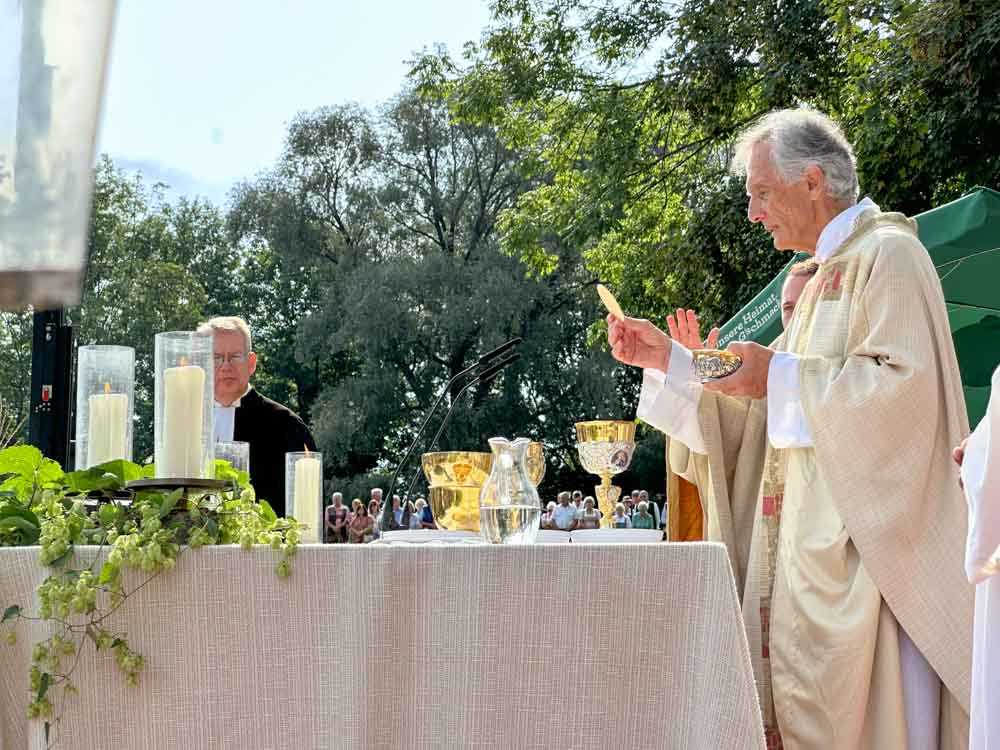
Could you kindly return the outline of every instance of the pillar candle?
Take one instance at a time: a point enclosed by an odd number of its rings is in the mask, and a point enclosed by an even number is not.
[[[166,478],[200,478],[204,472],[203,461],[203,408],[205,373],[200,366],[185,365],[164,370],[164,388],[163,455],[160,463],[156,468],[158,476]]]
[[[304,457],[295,462],[295,472],[293,510],[292,514],[298,522],[306,526],[302,533],[301,539],[302,543],[319,543],[321,530],[320,515],[322,476],[321,462],[318,458]]]
[[[87,468],[115,460],[128,459],[126,452],[128,395],[110,392],[110,386],[105,384],[105,393],[90,395],[88,399]]]

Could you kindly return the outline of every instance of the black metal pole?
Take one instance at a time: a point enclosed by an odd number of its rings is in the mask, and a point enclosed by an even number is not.
[[[30,412],[29,417],[29,442],[39,448],[45,456],[56,461],[69,471],[71,419],[73,395],[72,361],[73,345],[73,327],[65,322],[65,312],[61,310],[35,312],[33,322],[33,333]]]

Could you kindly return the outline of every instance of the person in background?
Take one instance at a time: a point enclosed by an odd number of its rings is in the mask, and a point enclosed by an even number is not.
[[[427,502],[425,498],[421,497],[417,501],[417,506],[420,511],[420,516],[421,528],[426,529],[437,529],[436,525],[430,505]]]
[[[362,504],[359,508],[357,514],[351,521],[348,530],[349,541],[352,543],[363,543],[369,541],[373,534],[373,519]]]
[[[343,504],[343,495],[339,491],[332,494],[332,502],[326,509],[326,528],[329,533],[329,539],[331,543],[345,543],[347,540],[348,508]]]
[[[422,528],[421,515],[424,505],[423,499],[418,499],[415,504],[409,501],[407,503],[409,514],[409,530],[419,530]]]
[[[662,494],[658,493],[656,496],[658,505],[661,509],[661,528],[667,529],[666,528],[669,522],[669,510],[667,498]]]
[[[228,316],[212,318],[198,327],[198,333],[212,333],[214,354],[214,438],[216,442],[240,441],[249,443],[249,465],[251,482],[258,500],[266,500],[280,518],[285,515],[285,456],[286,452],[316,451],[316,444],[310,431],[301,418],[286,407],[263,396],[252,387],[249,381],[256,371],[257,357],[253,351],[250,329],[241,317]]]
[[[403,529],[404,527],[402,521],[404,513],[404,509],[399,495],[393,495],[392,502],[392,517],[390,527],[396,529]]]
[[[370,500],[366,510],[367,515],[371,518],[373,524],[380,512],[380,504],[382,491],[379,489],[372,491],[372,499]],[[373,538],[378,538],[380,533],[377,524],[373,528]],[[377,491],[379,496],[377,500],[375,497],[375,492]]]
[[[540,528],[549,530],[554,529],[553,520],[553,514],[557,504],[553,501],[549,501],[541,517]]]
[[[377,519],[381,513],[382,509],[383,491],[380,487],[371,488],[370,495],[370,499],[367,505],[368,512],[377,523]],[[377,503],[376,508],[373,513],[372,502]]]
[[[634,499],[630,496],[626,496],[622,501],[625,509],[626,515],[631,519],[635,512],[635,507],[638,500]]]
[[[615,510],[612,517],[612,526],[618,529],[627,528],[631,528],[631,521],[626,512],[625,504],[620,502],[615,505]]]
[[[572,494],[572,498],[571,503],[577,510],[583,510],[583,496],[581,491],[574,491]]]
[[[632,517],[632,528],[641,529],[657,529],[659,525],[650,513],[648,504],[644,501],[640,501],[637,506],[636,512]]]
[[[577,514],[577,529],[599,529],[601,514],[595,507],[595,499],[591,496],[587,496],[583,499],[581,508]]]
[[[660,508],[658,504],[650,500],[648,491],[642,489],[639,493],[638,503],[646,502],[648,511],[653,518],[655,524],[654,528],[661,528],[665,521],[661,516]]]
[[[576,527],[576,509],[570,504],[571,494],[565,491],[558,494],[558,503],[555,508],[552,515],[552,522],[555,529],[563,531],[573,531]]]

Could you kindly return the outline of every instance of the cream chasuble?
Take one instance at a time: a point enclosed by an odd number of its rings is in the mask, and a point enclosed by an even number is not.
[[[966,516],[949,453],[968,429],[958,369],[937,274],[909,219],[866,209],[853,230],[804,289],[789,329],[772,347],[802,356],[798,375],[802,407],[814,438],[814,447],[776,450],[767,441],[767,403],[703,393],[697,408],[706,454],[694,453],[676,439],[669,440],[670,469],[698,485],[705,511],[706,538],[726,542],[740,590],[769,747],[802,750],[893,750],[907,748],[899,643],[901,625],[941,679],[940,747],[955,750],[967,747],[973,599],[962,569]]]

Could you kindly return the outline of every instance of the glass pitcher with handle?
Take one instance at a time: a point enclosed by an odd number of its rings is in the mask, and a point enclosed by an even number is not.
[[[486,542],[496,544],[532,544],[536,539],[540,523],[541,503],[536,487],[530,480],[527,468],[527,453],[531,441],[526,438],[518,438],[513,441],[498,437],[488,440],[493,456],[491,471],[480,493],[480,532]]]

